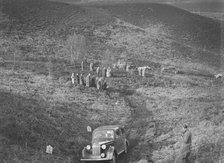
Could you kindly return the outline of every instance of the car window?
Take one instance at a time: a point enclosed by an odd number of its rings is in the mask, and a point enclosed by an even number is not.
[[[113,139],[113,135],[114,137],[113,132],[112,130],[107,130],[109,131],[106,130],[104,131],[98,131],[94,132],[93,139],[102,139],[106,138]]]
[[[116,131],[116,135],[118,138],[121,134],[121,133],[120,129],[117,129]]]

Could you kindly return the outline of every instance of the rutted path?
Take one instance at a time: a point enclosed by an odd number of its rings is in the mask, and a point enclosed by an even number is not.
[[[123,156],[118,159],[118,162],[121,163],[136,162],[142,159],[150,159],[152,155],[151,156],[153,149],[152,139],[154,134],[155,128],[155,123],[153,119],[153,116],[151,111],[147,110],[146,99],[143,97],[139,95],[131,95],[133,96],[128,96],[124,97],[127,106],[130,108],[131,114],[126,126],[127,130],[127,134],[130,145],[129,148],[129,152],[127,156]]]

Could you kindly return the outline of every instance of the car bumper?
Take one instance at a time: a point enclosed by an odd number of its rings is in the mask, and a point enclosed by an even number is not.
[[[89,154],[85,153],[81,159],[81,161],[87,161],[85,162],[90,161],[105,161],[112,160],[113,156],[113,150],[112,149],[106,153],[106,157],[104,158],[103,158],[100,156],[94,156],[91,154]]]
[[[82,158],[81,161],[87,161],[85,162],[90,161],[105,161],[112,160],[112,158],[107,158],[109,157],[105,158],[97,157],[92,157],[90,158]]]

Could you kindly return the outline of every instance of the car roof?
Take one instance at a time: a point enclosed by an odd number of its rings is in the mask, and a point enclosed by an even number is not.
[[[108,125],[104,126],[101,126],[95,129],[94,131],[99,130],[109,130],[107,129],[111,130],[115,130],[122,127],[123,126],[117,125]]]

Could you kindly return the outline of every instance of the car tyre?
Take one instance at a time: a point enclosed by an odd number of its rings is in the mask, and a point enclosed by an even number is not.
[[[112,157],[112,161],[111,159],[109,163],[116,163],[116,157],[115,152]]]

